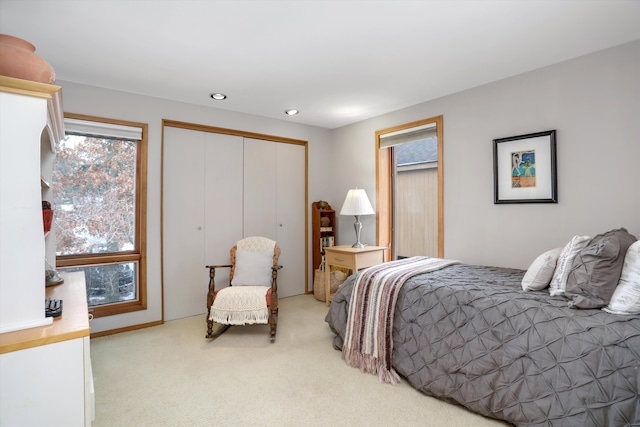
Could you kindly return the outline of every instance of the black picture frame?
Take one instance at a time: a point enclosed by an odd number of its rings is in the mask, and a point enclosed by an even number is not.
[[[496,139],[493,140],[494,167],[494,204],[525,203],[557,203],[556,130],[547,131]]]

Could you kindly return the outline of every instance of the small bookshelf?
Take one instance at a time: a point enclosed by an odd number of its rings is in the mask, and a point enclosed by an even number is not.
[[[313,255],[313,267],[314,271],[323,265],[324,253],[325,248],[335,246],[336,242],[336,214],[329,204],[323,204],[322,208],[320,202],[312,202],[312,233]]]

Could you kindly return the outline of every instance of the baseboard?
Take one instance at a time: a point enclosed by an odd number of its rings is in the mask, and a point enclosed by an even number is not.
[[[142,324],[130,326],[121,328],[98,332],[90,334],[90,338],[96,338],[115,334],[135,330],[142,329],[154,326],[162,325],[165,322],[163,320]]]

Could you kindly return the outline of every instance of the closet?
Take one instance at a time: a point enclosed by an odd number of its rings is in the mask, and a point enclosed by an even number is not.
[[[207,264],[229,264],[229,250],[241,238],[253,235],[260,235],[275,240],[282,249],[281,263],[284,267],[278,274],[279,296],[284,297],[306,293],[306,142],[228,130],[198,126],[165,120],[163,124],[162,222],[163,294],[164,320],[170,320],[205,313],[208,276]],[[222,284],[228,283],[228,268],[216,272],[216,282]]]

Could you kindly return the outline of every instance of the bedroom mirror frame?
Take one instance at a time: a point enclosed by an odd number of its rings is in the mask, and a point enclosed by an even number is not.
[[[444,190],[443,179],[444,175],[443,166],[443,115],[433,117],[380,130],[375,132],[376,150],[376,235],[377,245],[389,248],[384,256],[386,261],[395,260],[398,255],[395,241],[396,237],[394,195],[395,178],[394,174],[396,169],[394,165],[395,161],[392,147],[388,148],[380,142],[389,134],[408,133],[419,128],[428,128],[434,125],[437,138],[437,234],[438,258],[444,258]]]

